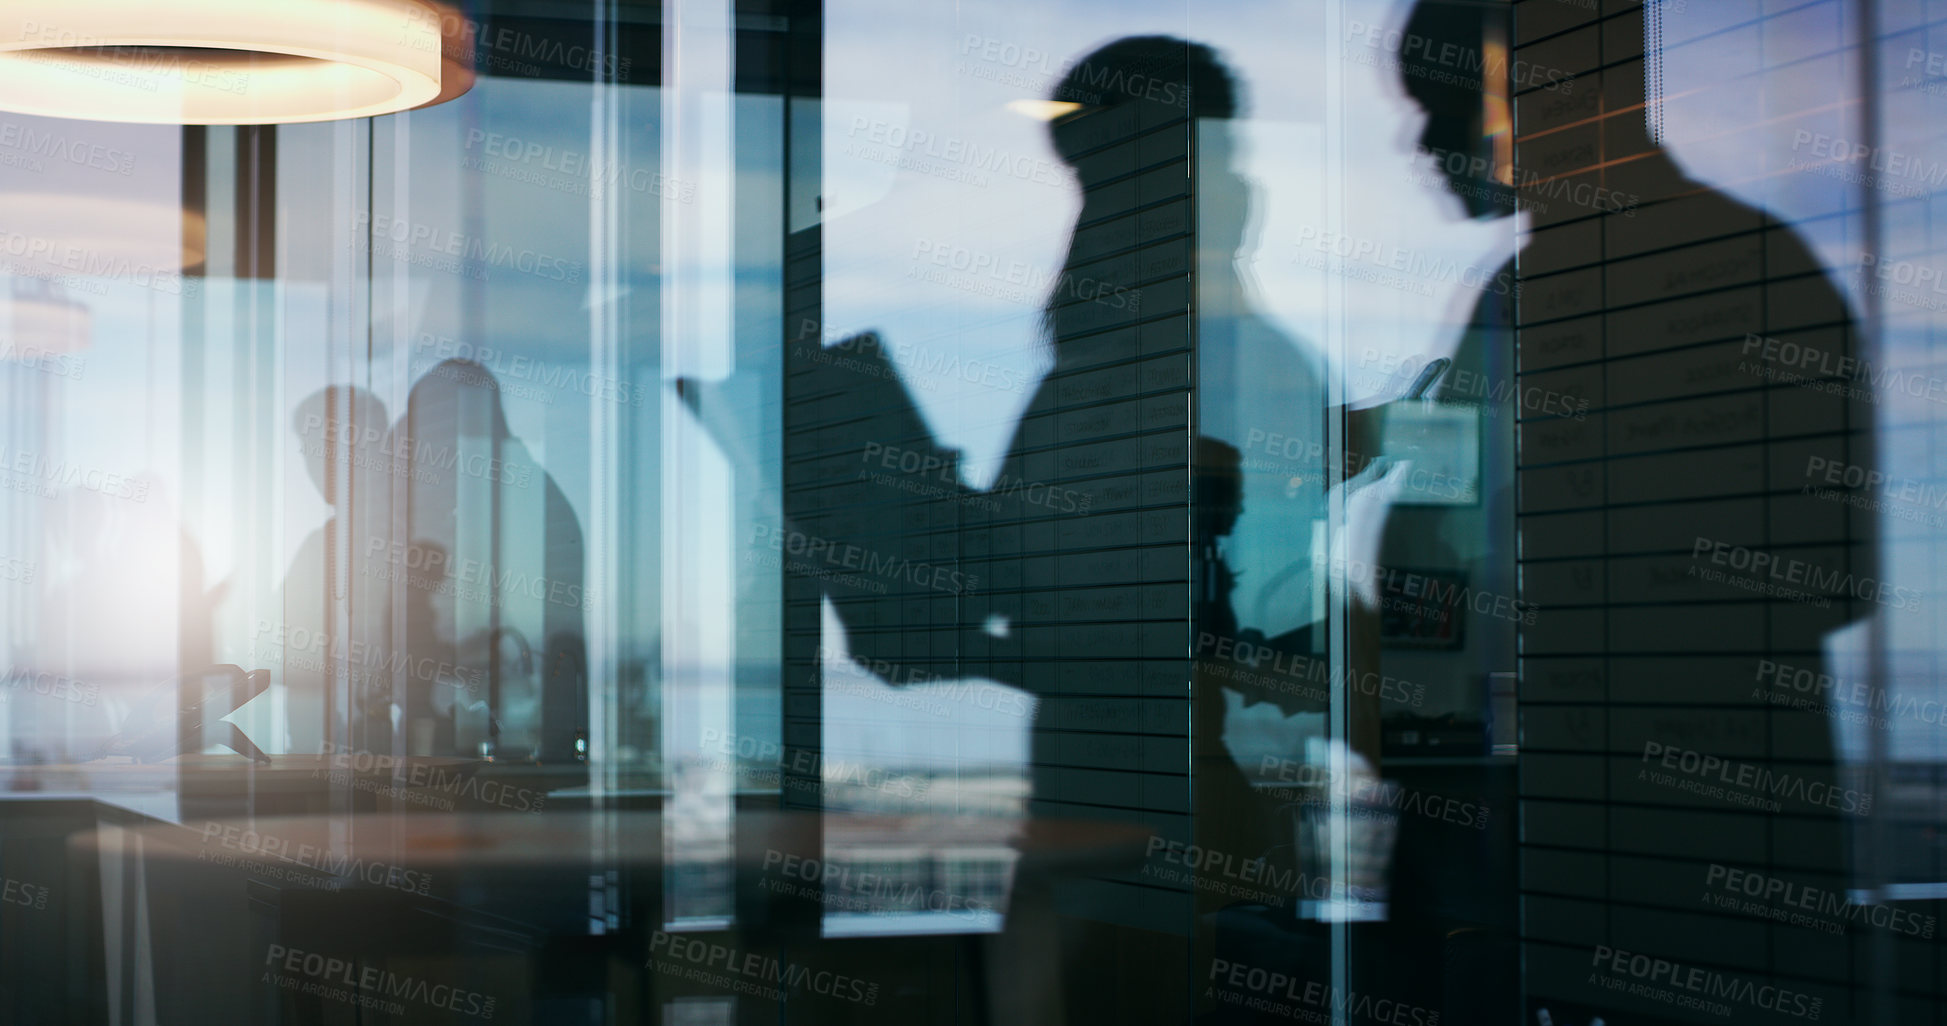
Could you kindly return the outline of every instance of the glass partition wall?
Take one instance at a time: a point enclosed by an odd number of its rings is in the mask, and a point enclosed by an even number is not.
[[[1914,5],[1455,0],[938,6],[858,0],[480,0],[458,8],[411,1],[409,25],[436,26],[445,68],[440,102],[378,117],[270,125],[146,125],[0,113],[8,329],[0,340],[0,628],[9,660],[0,695],[0,1006],[8,1022],[1272,1022],[1413,1023],[1940,1022],[1939,678],[1932,639],[1935,353],[1938,29]],[[202,65],[192,52],[172,68],[241,94],[270,64]],[[141,86],[148,51],[105,49],[96,78]]]

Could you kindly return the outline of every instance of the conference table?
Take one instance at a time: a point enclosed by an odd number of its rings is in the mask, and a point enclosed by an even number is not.
[[[218,757],[189,757],[175,772],[184,792],[174,815],[166,812],[167,775],[157,767],[40,768],[41,788],[22,788],[17,773],[0,799],[0,825],[33,808],[65,810],[62,826],[42,829],[45,838],[65,833],[66,865],[36,872],[59,879],[49,941],[65,949],[68,974],[79,950],[100,980],[84,993],[68,980],[61,1014],[69,1021],[433,1022],[522,1022],[578,1021],[593,1007],[651,1022],[672,1002],[789,1002],[810,1021],[879,1021],[904,983],[884,978],[888,947],[938,946],[978,974],[1006,915],[1008,895],[955,896],[970,876],[953,870],[1026,858],[1042,873],[1126,873],[1142,863],[1152,831],[1130,822],[738,809],[685,813],[638,797],[605,809],[583,789],[553,792],[539,809],[443,812],[395,793],[384,811],[204,816],[191,808],[234,806],[234,801],[192,801],[190,794],[236,796]],[[289,762],[252,771],[258,805],[301,808],[317,766]],[[836,916],[832,898],[864,893],[888,896],[887,907]],[[764,976],[782,966],[812,972],[795,988]],[[978,1004],[986,983],[969,986]],[[869,980],[876,1000],[861,1004]]]

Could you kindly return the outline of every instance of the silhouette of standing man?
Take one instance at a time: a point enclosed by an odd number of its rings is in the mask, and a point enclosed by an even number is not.
[[[1865,383],[1818,369],[1855,366],[1856,332],[1848,307],[1796,231],[1767,214],[1690,178],[1650,129],[1662,121],[1661,97],[1648,92],[1643,62],[1628,61],[1566,77],[1529,64],[1507,4],[1421,0],[1398,41],[1403,85],[1428,118],[1418,142],[1473,219],[1532,212],[1533,230],[1519,255],[1520,297],[1483,296],[1455,363],[1492,381],[1515,355],[1523,600],[1541,607],[1537,623],[1522,630],[1521,700],[1549,704],[1523,718],[1524,835],[1613,860],[1606,892],[1730,919],[1724,929],[1778,931],[1774,951],[1804,943],[1802,933],[1695,903],[1713,858],[1770,878],[1823,887],[1843,887],[1846,811],[1745,788],[1747,801],[1703,800],[1652,779],[1664,751],[1751,765],[1767,779],[1846,785],[1834,755],[1830,710],[1778,704],[1762,669],[1775,664],[1821,671],[1823,638],[1866,616],[1901,615],[1871,603],[1879,590],[1871,520],[1800,494],[1817,459],[1873,468],[1871,397]],[[1530,927],[1522,939],[1530,1017],[1545,1005],[1557,1023],[1616,1020],[1645,1011],[1587,981],[1589,948]],[[1595,943],[1626,944],[1653,957],[1691,957],[1694,949],[1672,930],[1625,929],[1639,905],[1619,898],[1590,915]],[[1729,551],[1803,563],[1831,588],[1723,573]],[[1547,414],[1528,398],[1565,393],[1591,403],[1585,419]],[[1559,900],[1546,879],[1524,873],[1521,886],[1535,909]],[[1821,959],[1824,978],[1839,983],[1852,971],[1845,957]],[[1604,61],[1616,61],[1609,38],[1639,11],[1604,22]],[[1487,77],[1455,75],[1455,53],[1474,59]],[[1432,894],[1422,908],[1447,912],[1456,896]],[[1778,357],[1796,350],[1817,356],[1796,367]],[[1766,838],[1733,850],[1711,838]],[[1580,830],[1606,812],[1610,830]]]

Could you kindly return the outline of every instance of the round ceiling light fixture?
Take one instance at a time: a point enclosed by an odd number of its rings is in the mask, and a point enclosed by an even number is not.
[[[448,39],[465,20],[426,0],[182,0],[166,4],[135,4],[120,0],[49,0],[43,3],[9,3],[0,15],[0,109],[41,116],[137,123],[225,125],[311,122],[377,116],[451,99],[459,78]],[[455,79],[444,92],[442,78]]]

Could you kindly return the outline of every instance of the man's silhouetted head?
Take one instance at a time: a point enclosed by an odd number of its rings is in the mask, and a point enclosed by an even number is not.
[[[1213,538],[1230,535],[1243,511],[1243,486],[1240,450],[1216,438],[1200,435],[1196,440],[1196,462],[1193,473],[1195,500],[1198,510],[1203,516],[1199,529]]]
[[[1078,108],[1050,123],[1053,145],[1063,161],[1081,171],[1080,156],[1150,125],[1183,118],[1232,118],[1240,110],[1239,86],[1216,53],[1206,46],[1166,35],[1122,38],[1096,49],[1073,66],[1050,95],[1052,101],[1079,104]]]
[[[1461,199],[1470,217],[1481,219],[1511,215],[1515,209],[1510,146],[1511,61],[1508,55],[1512,18],[1510,5],[1502,0],[1418,0],[1395,42],[1403,85],[1427,117],[1418,141],[1419,150],[1432,158],[1453,193]]]
[[[372,392],[355,386],[332,385],[313,393],[299,403],[292,413],[292,430],[298,435],[305,464],[315,486],[328,501],[334,499],[335,475],[340,467],[362,465],[368,461],[355,457],[376,452],[389,427],[385,405]]]
[[[470,437],[505,438],[509,434],[502,406],[499,382],[485,366],[471,360],[447,359],[436,365],[415,383],[409,395],[407,408],[408,434],[415,439],[443,439],[464,436]]]

